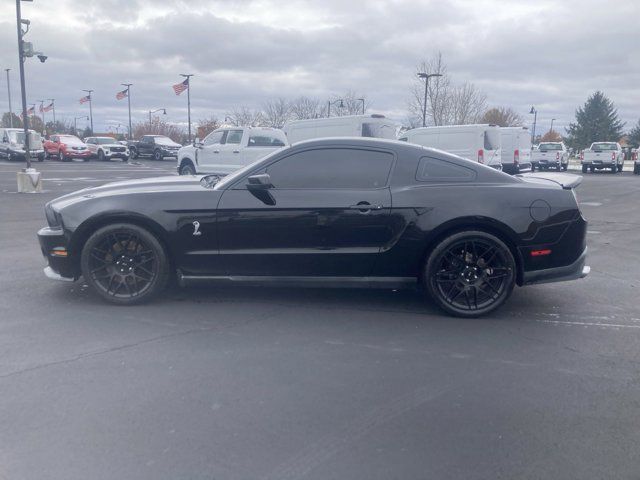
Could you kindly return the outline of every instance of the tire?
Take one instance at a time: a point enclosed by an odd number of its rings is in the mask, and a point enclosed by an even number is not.
[[[117,223],[100,228],[89,237],[82,250],[81,257],[81,268],[84,279],[103,299],[111,303],[122,305],[132,305],[149,301],[164,290],[170,279],[170,262],[162,245],[154,235],[145,229],[133,224]]]
[[[138,156],[137,149],[135,148],[130,148],[130,158],[132,159],[136,159]]]
[[[99,150],[98,153],[97,158],[98,156],[98,160],[103,162],[106,161],[106,158],[104,153],[103,150]]]
[[[485,232],[471,230],[456,233],[442,240],[433,250],[426,262],[424,274],[424,284],[427,293],[439,307],[450,315],[467,318],[473,318],[487,314],[499,308],[510,296],[514,288],[516,276],[516,263],[512,253],[505,243],[495,236]]]
[[[179,174],[182,175],[194,175],[196,174],[196,170],[193,164],[190,160],[184,160],[181,165],[179,170]]]
[[[588,166],[583,164],[582,167],[582,173],[587,173],[588,169]]]
[[[618,172],[622,172],[623,168],[623,164],[619,164],[621,165],[618,165],[618,169],[617,170]]]
[[[43,162],[44,160],[44,154],[40,155],[38,155],[37,160],[39,162]]]
[[[45,148],[44,157],[46,160],[50,160],[51,158],[50,154],[49,154],[48,150],[47,151]]]
[[[633,174],[640,175],[640,164],[634,164]]]
[[[162,161],[164,157],[163,156],[161,150],[158,150],[158,149],[154,151],[153,155],[153,159],[157,161]]]
[[[613,165],[611,168],[611,173],[615,174],[618,173],[618,169],[617,165]]]
[[[591,173],[595,173],[595,168],[593,167],[589,167],[590,174]]]
[[[562,164],[562,169],[563,171],[567,171],[568,167],[568,163],[563,165]]]
[[[535,170],[535,166],[532,162],[531,167],[531,172],[534,172]]]

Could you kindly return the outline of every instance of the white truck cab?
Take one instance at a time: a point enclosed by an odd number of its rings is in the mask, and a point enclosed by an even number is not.
[[[178,152],[177,170],[180,175],[192,175],[197,173],[226,175],[255,161],[287,145],[287,138],[281,129],[258,127],[225,127],[214,130],[201,141],[196,140],[193,145],[184,146]]]
[[[379,113],[368,115],[356,115],[300,120],[291,121],[286,123],[283,129],[290,144],[311,139],[330,137],[363,137],[391,139],[396,139],[397,124]]]
[[[501,153],[501,136],[500,127],[488,124],[471,124],[469,125],[460,125],[425,127],[416,128],[402,133],[398,140],[438,149],[480,163],[490,166],[498,170],[502,170]]]

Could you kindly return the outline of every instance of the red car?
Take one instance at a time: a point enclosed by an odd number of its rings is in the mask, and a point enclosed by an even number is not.
[[[45,157],[49,159],[54,156],[63,161],[69,161],[74,158],[84,159],[84,161],[88,161],[92,155],[86,144],[77,137],[73,135],[51,135],[49,139],[45,140],[43,144],[45,152]]]

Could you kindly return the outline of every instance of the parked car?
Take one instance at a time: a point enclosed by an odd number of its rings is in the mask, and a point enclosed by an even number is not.
[[[624,162],[624,156],[621,145],[616,142],[593,142],[589,149],[584,150],[581,155],[582,173],[589,171],[592,173],[596,170],[605,169],[610,169],[612,173],[622,172]]]
[[[524,172],[531,171],[531,135],[527,127],[500,127],[501,137],[501,156],[502,168],[504,172],[512,174],[518,174]]]
[[[439,149],[479,163],[487,165],[497,169],[502,169],[501,156],[501,139],[500,126],[486,124],[478,124],[474,125],[460,125],[416,128],[405,132],[400,136],[399,140],[424,146]]]
[[[48,262],[44,274],[55,279],[74,280],[81,276],[104,299],[117,304],[137,304],[161,293],[174,274],[182,285],[201,282],[240,283],[303,286],[361,286],[386,288],[419,287],[449,314],[472,317],[492,312],[506,301],[515,286],[581,278],[590,272],[586,265],[586,224],[572,190],[582,181],[580,176],[552,173],[514,177],[445,152],[400,142],[376,139],[334,138],[301,142],[279,150],[221,179],[218,175],[164,177],[120,182],[78,191],[47,203],[44,212],[49,225],[38,232],[41,249]]]
[[[226,175],[265,156],[287,145],[287,139],[282,130],[271,128],[243,127],[227,127],[218,129],[212,132],[202,141],[181,148],[178,153],[177,169],[180,175],[191,175],[197,173],[211,173]]]
[[[289,144],[306,140],[330,137],[360,137],[396,139],[397,124],[381,114],[370,114],[368,115],[357,115],[310,119],[290,121],[285,124],[283,128]]]
[[[10,161],[15,160],[22,161],[26,160],[25,155],[25,139],[24,130],[19,128],[0,128],[0,138],[2,143],[0,143],[0,158],[4,158]],[[31,158],[36,159],[41,163],[44,159],[44,152],[41,135],[33,130],[29,130],[29,150]]]
[[[128,146],[130,153],[130,158],[134,159],[143,156],[150,156],[155,160],[159,161],[164,159],[166,157],[177,157],[178,152],[182,145],[173,141],[169,137],[160,135],[145,135],[138,141],[132,141],[128,142]]]
[[[538,146],[537,150],[533,151],[531,157],[532,169],[547,170],[553,168],[559,171],[568,169],[569,159],[569,151],[563,142],[541,142]]]
[[[45,158],[50,158],[54,156],[63,161],[71,161],[71,159],[76,158],[82,159],[85,161],[89,161],[92,154],[85,143],[76,136],[72,135],[57,135],[51,135],[49,139],[44,141]]]
[[[129,157],[129,152],[128,147],[124,146],[116,141],[113,137],[89,137],[84,140],[93,157],[102,161],[106,161],[114,158],[118,158],[124,161],[128,161]]]

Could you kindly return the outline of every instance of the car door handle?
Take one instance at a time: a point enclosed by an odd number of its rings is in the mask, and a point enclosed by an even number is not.
[[[221,152],[218,150],[215,150],[212,152],[217,154]]]
[[[373,205],[368,202],[359,202],[358,204],[349,206],[351,207],[348,208],[351,209],[357,210],[364,214],[368,213],[372,210],[381,210],[384,206],[380,204],[375,204]]]

